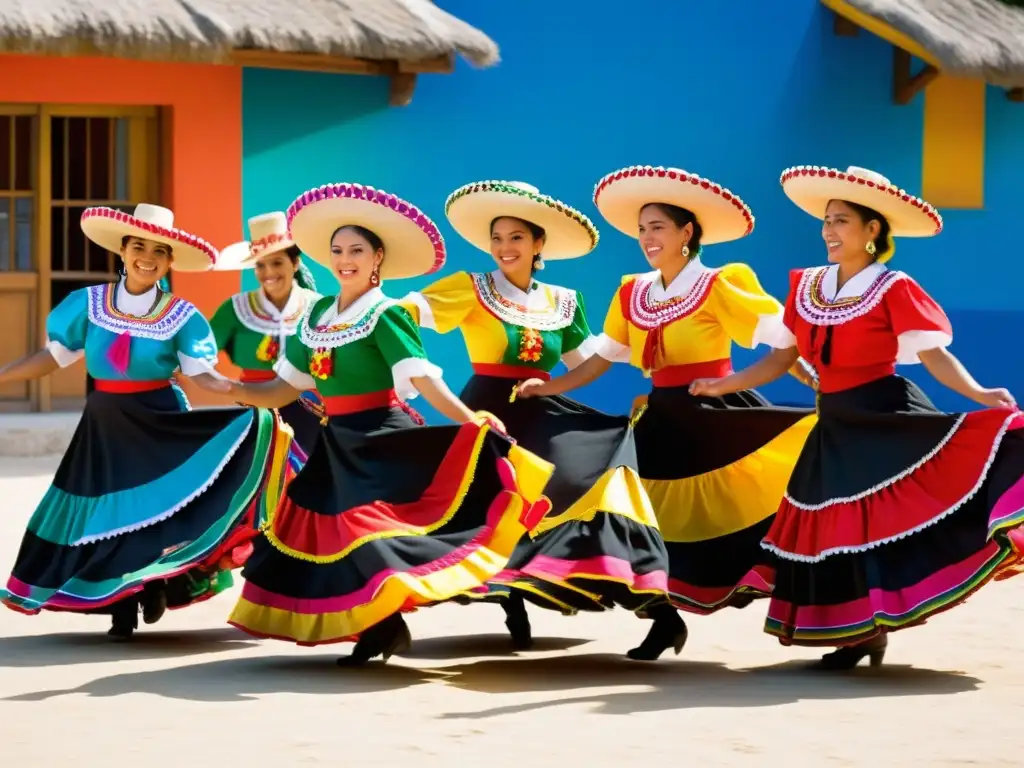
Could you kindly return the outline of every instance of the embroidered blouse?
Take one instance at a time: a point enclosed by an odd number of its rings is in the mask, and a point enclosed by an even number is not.
[[[653,376],[656,385],[679,386],[701,376],[724,375],[730,371],[731,346],[734,342],[749,349],[763,343],[780,349],[793,346],[793,335],[782,322],[782,305],[762,288],[753,270],[745,264],[735,263],[714,269],[705,266],[695,257],[668,286],[664,286],[659,272],[626,276],[611,303],[596,352],[611,362],[627,362]],[[665,381],[658,373],[669,376],[669,369],[687,365],[682,380]]]
[[[408,294],[402,301],[421,326],[445,334],[457,328],[461,331],[471,362],[476,365],[501,365],[531,368],[549,373],[561,360],[571,369],[593,354],[597,339],[591,335],[582,298],[576,291],[534,281],[526,293],[514,285],[498,270],[488,273],[459,272],[441,279],[421,291]]]
[[[361,395],[394,389],[399,397],[406,401],[419,394],[411,380],[418,377],[441,378],[442,370],[428,361],[417,327],[407,310],[375,287],[340,313],[337,308],[337,297],[323,297],[312,303],[300,321],[296,333],[286,338],[285,353],[274,365],[274,371],[294,388],[305,391],[315,389],[323,397]]]
[[[283,352],[287,338],[294,335],[305,312],[312,303],[321,298],[320,294],[294,284],[285,307],[280,310],[267,299],[262,289],[236,294],[221,304],[211,319],[211,326],[219,349],[225,351],[232,362],[245,370],[272,372],[273,366]]]
[[[795,270],[790,273],[790,290],[785,307],[784,322],[794,336],[794,342],[803,357],[815,367],[819,376],[819,391],[826,393],[850,388],[893,374],[897,364],[920,363],[919,352],[949,346],[952,342],[952,326],[940,306],[909,275],[874,263],[856,275],[837,291],[838,266],[834,265]]]
[[[47,322],[47,349],[61,367],[68,367],[84,356],[88,373],[94,378],[145,381],[168,379],[178,370],[184,375],[191,376],[207,373],[216,376],[217,346],[209,324],[204,316],[188,301],[153,288],[141,295],[129,294],[122,282],[85,287],[74,291],[50,312]]]

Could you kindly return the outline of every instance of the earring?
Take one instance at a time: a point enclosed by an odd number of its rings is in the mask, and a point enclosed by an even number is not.
[[[866,252],[870,255],[875,255],[877,249],[874,241],[869,241],[865,247]]]
[[[379,267],[375,267],[370,277],[370,284],[373,286],[379,286],[381,282],[379,272]]]
[[[681,250],[681,254],[684,259],[685,259],[689,258],[690,252],[690,248],[686,245],[684,245]]]
[[[538,271],[545,269],[545,263],[541,254],[536,254],[533,259],[533,270]]]

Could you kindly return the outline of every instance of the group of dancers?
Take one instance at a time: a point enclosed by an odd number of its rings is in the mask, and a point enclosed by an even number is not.
[[[444,212],[457,234],[492,257],[494,269],[451,274],[399,298],[384,293],[384,283],[441,271],[447,257],[443,236],[425,212],[396,196],[360,184],[332,183],[304,193],[286,209],[249,219],[249,239],[220,250],[175,226],[171,210],[140,204],[132,215],[107,208],[87,208],[80,223],[87,238],[122,257],[120,281],[76,290],[50,312],[45,349],[0,368],[0,383],[40,378],[83,357],[95,383],[70,446],[28,526],[2,602],[29,615],[45,610],[110,614],[112,638],[129,639],[139,626],[224,591],[239,568],[245,585],[228,621],[251,635],[309,645],[354,641],[343,667],[403,653],[412,645],[404,614],[444,602],[502,604],[514,649],[533,645],[527,605],[567,613],[624,608],[652,624],[629,658],[652,661],[687,642],[684,612],[702,615],[767,599],[766,631],[786,644],[834,647],[819,663],[827,670],[882,663],[889,632],[918,624],[1020,568],[1024,509],[1024,418],[1008,390],[981,387],[948,350],[953,332],[943,310],[908,274],[888,267],[897,238],[937,236],[943,221],[935,208],[865,168],[792,167],[781,175],[783,192],[819,221],[828,265],[793,271],[784,305],[767,293],[746,263],[712,267],[714,246],[751,235],[755,216],[739,196],[709,179],[675,168],[632,166],[607,175],[595,185],[594,205],[609,225],[637,240],[650,270],[623,277],[595,334],[579,292],[538,280],[548,262],[585,257],[598,246],[598,229],[586,215],[524,183],[480,180],[450,194]],[[169,270],[254,270],[260,288],[230,297],[208,321],[163,282]],[[633,365],[651,379],[652,390],[610,416],[565,396],[602,376],[616,361]],[[420,330],[461,331],[474,374],[457,397],[424,351]],[[939,382],[985,407],[965,414],[941,413],[895,365],[921,363]],[[817,391],[815,409],[772,406],[756,389],[789,373]],[[174,376],[224,397],[225,407],[191,410]],[[328,268],[341,286],[336,296],[320,295],[301,253]],[[429,427],[408,403],[419,394],[453,424]],[[770,351],[744,371],[731,368],[732,344]],[[221,350],[242,370],[237,382],[215,370]]]

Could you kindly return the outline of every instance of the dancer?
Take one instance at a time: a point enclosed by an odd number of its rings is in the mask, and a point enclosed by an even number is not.
[[[82,358],[95,383],[75,433],[51,484],[31,519],[2,599],[9,608],[31,614],[47,610],[112,614],[111,637],[128,640],[137,628],[140,602],[145,623],[156,623],[168,607],[180,608],[215,595],[232,585],[230,569],[240,567],[251,548],[263,505],[275,506],[290,440],[271,411],[232,408],[191,411],[169,379],[178,371],[206,390],[225,394],[229,385],[214,371],[217,349],[208,323],[192,304],[157,287],[169,270],[208,271],[218,252],[205,241],[173,226],[173,212],[165,208],[141,203],[131,215],[105,207],[86,208],[80,222],[87,239],[121,256],[122,280],[72,291],[48,316],[46,348],[0,369],[0,382],[35,380]]]
[[[755,219],[740,198],[717,184],[681,170],[640,166],[609,173],[596,187],[594,200],[603,217],[615,228],[638,239],[653,272],[625,277],[610,306],[596,354],[567,374],[547,382],[534,379],[520,385],[520,396],[561,394],[594,381],[615,362],[630,362],[652,378],[653,390],[638,411],[635,434],[639,472],[654,509],[670,560],[668,588],[674,606],[703,615],[728,606],[742,607],[772,591],[772,574],[759,543],[769,528],[793,466],[815,418],[807,409],[774,408],[757,392],[745,391],[727,398],[694,397],[686,389],[693,379],[730,370],[731,345],[789,344],[780,304],[763,290],[749,265],[735,263],[712,269],[701,263],[705,246],[740,239],[752,231]],[[678,653],[687,639],[687,625],[669,602],[663,601],[645,610],[654,622],[643,644],[629,652],[633,659],[654,660],[670,646]]]
[[[278,377],[273,382],[240,384],[231,393],[240,401],[280,408],[314,386],[323,398],[329,420],[305,467],[291,484],[243,573],[247,584],[229,621],[251,634],[311,645],[358,639],[351,656],[339,660],[339,665],[360,665],[379,655],[386,659],[409,648],[411,640],[401,612],[453,598],[479,587],[504,567],[516,543],[545,513],[550,505],[541,495],[553,468],[503,436],[504,427],[491,414],[474,413],[448,390],[437,367],[428,362],[410,313],[382,293],[381,281],[427,274],[443,266],[446,248],[434,222],[408,203],[382,191],[351,184],[333,184],[305,193],[290,206],[287,219],[295,242],[310,257],[331,268],[341,283],[341,294],[312,304],[275,367]],[[460,427],[421,427],[403,401],[418,394]]]
[[[536,281],[535,274],[548,261],[583,257],[597,245],[598,232],[586,215],[519,182],[481,181],[456,189],[445,205],[449,221],[461,237],[492,256],[498,268],[488,273],[455,273],[406,298],[421,326],[443,333],[460,329],[475,373],[459,396],[472,408],[487,410],[513,426],[520,445],[556,466],[548,491],[554,508],[532,537],[523,538],[506,570],[490,581],[484,596],[499,597],[507,615],[506,625],[518,650],[532,646],[532,635],[523,597],[543,607],[573,613],[579,610],[603,610],[618,604],[634,611],[667,591],[667,554],[635,467],[635,449],[628,417],[607,415],[562,396],[517,400],[511,397],[518,382],[534,377],[546,379],[561,360],[571,369],[591,355],[596,341],[591,334],[581,296],[576,291]]]
[[[273,366],[282,354],[287,339],[295,334],[299,322],[309,306],[320,298],[311,271],[302,263],[300,252],[288,233],[285,212],[273,212],[249,218],[251,240],[232,244],[220,252],[215,269],[220,271],[253,269],[261,287],[256,290],[239,292],[222,303],[210,320],[218,347],[241,371],[241,382],[271,381],[275,376]],[[293,457],[296,461],[295,472],[305,463],[320,433],[324,407],[315,392],[309,392],[280,410],[280,416],[293,430],[295,437]]]
[[[784,316],[791,338],[753,366],[727,377],[697,380],[691,386],[695,393],[718,397],[776,379],[801,353],[816,367],[819,377],[819,420],[803,450],[775,520],[762,545],[776,558],[777,587],[769,605],[766,629],[784,644],[840,646],[820,659],[823,669],[851,669],[867,656],[873,667],[883,662],[888,632],[915,625],[963,600],[990,580],[1015,574],[1024,540],[1024,419],[1007,389],[981,387],[951,353],[952,327],[938,304],[907,274],[886,267],[895,250],[894,237],[930,237],[942,231],[942,218],[930,204],[899,189],[878,173],[861,168],[836,169],[802,166],[786,170],[780,179],[785,193],[797,206],[820,220],[829,265],[793,271]],[[937,381],[988,409],[963,415],[939,412],[918,387],[895,373],[895,365],[921,363]]]

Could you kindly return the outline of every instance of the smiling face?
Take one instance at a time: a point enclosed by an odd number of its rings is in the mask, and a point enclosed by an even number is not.
[[[331,257],[333,270],[344,290],[360,293],[372,287],[371,276],[381,263],[384,257],[383,245],[377,236],[373,233],[354,226],[344,226],[335,232],[331,241]]]
[[[644,206],[639,214],[638,231],[639,243],[649,263],[654,269],[663,270],[683,260],[682,249],[689,244],[693,235],[693,226],[690,222],[680,226],[674,222],[660,205],[652,203]]]
[[[861,213],[849,204],[840,200],[833,200],[828,203],[822,225],[822,236],[826,246],[829,263],[845,263],[875,260],[866,252],[867,244],[876,240],[881,230],[881,222],[875,219],[865,220]]]
[[[532,272],[535,257],[541,253],[544,242],[543,230],[517,218],[507,217],[499,217],[491,224],[491,254],[501,271],[508,277],[528,275]]]
[[[145,292],[161,280],[168,272],[173,261],[172,248],[165,244],[135,237],[126,237],[123,242],[120,253],[126,272],[125,281],[129,291],[136,294]]]
[[[268,298],[274,301],[287,299],[291,292],[298,265],[297,261],[293,262],[287,251],[277,251],[258,258],[255,263],[254,268],[256,277]]]

